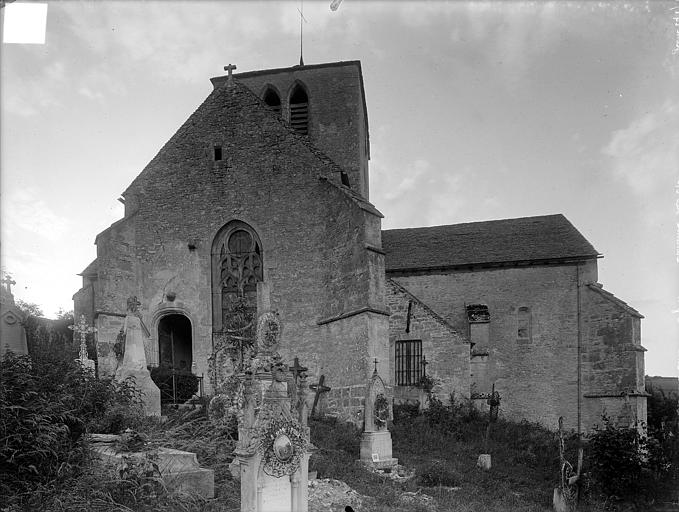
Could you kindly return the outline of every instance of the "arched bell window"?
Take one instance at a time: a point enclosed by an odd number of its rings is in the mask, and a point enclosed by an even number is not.
[[[281,101],[279,96],[277,92],[271,87],[267,87],[263,97],[263,101],[268,105],[270,109],[280,115],[281,109]]]
[[[293,129],[299,133],[306,135],[308,131],[309,100],[305,89],[299,84],[297,84],[291,93],[289,102],[290,106],[290,123]]]
[[[212,254],[212,264],[213,326],[216,331],[220,331],[231,322],[229,317],[233,314],[234,310],[242,311],[242,305],[246,306],[256,318],[257,289],[257,282],[263,281],[263,257],[261,243],[257,234],[248,224],[240,221],[233,221],[222,228],[214,239]]]

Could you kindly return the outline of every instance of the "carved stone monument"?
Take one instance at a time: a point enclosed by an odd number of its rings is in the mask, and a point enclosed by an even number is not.
[[[15,304],[11,290],[11,286],[17,283],[7,274],[1,282],[6,286],[0,286],[0,357],[9,351],[17,355],[27,355],[28,351],[26,334],[23,323],[24,321],[24,315]]]
[[[390,469],[397,465],[398,459],[392,457],[392,442],[391,435],[386,425],[391,416],[391,410],[385,385],[377,371],[377,362],[375,362],[375,369],[368,385],[364,409],[364,431],[362,435],[360,446],[360,461],[380,469]]]
[[[267,311],[260,316],[258,323],[257,341],[258,357],[253,359],[252,366],[244,371],[242,408],[239,420],[239,440],[234,453],[238,463],[233,467],[240,472],[241,494],[241,512],[308,512],[308,463],[312,448],[307,420],[308,409],[307,402],[308,388],[306,374],[300,372],[292,395],[288,389],[288,368],[281,360],[278,350],[280,335],[280,324],[275,314]],[[259,410],[257,410],[257,388],[265,389]]]
[[[125,335],[125,348],[123,360],[116,371],[115,376],[116,381],[123,381],[128,378],[132,377],[136,386],[142,393],[142,406],[146,415],[161,415],[160,390],[151,378],[147,365],[145,354],[141,321],[138,315],[138,308],[140,304],[135,296],[127,300],[127,313],[123,328]]]
[[[81,315],[80,319],[77,324],[69,326],[69,329],[73,330],[74,340],[79,341],[79,357],[75,360],[85,369],[95,371],[95,361],[88,358],[87,343],[87,334],[96,332],[96,328],[89,326],[84,315]]]

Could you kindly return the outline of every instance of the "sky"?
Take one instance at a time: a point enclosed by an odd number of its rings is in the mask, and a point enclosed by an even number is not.
[[[82,282],[78,275],[96,256],[95,235],[123,216],[119,195],[211,91],[210,77],[222,75],[225,64],[236,63],[238,72],[291,66],[299,63],[300,4],[304,14],[304,62],[308,64],[360,59],[364,76],[371,141],[371,200],[384,215],[384,229],[563,213],[605,258],[599,260],[599,283],[642,313],[642,343],[646,348],[646,374],[679,376],[679,18],[679,2],[543,2],[343,1],[334,13],[329,0],[301,2],[167,1],[157,2],[125,1],[47,2],[44,44],[2,43],[1,54],[0,224],[2,270],[15,278],[14,297],[39,304],[48,316],[74,307],[71,298]]]

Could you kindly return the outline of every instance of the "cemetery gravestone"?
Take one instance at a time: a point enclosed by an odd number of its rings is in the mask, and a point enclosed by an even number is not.
[[[375,368],[367,389],[364,410],[364,431],[362,435],[360,446],[360,459],[363,463],[374,466],[378,469],[390,469],[397,465],[398,459],[392,457],[392,442],[391,435],[387,427],[387,422],[390,418],[390,408],[385,385]]]
[[[85,369],[95,371],[95,361],[88,358],[87,343],[87,334],[96,332],[96,328],[89,326],[84,315],[81,315],[79,322],[76,324],[69,326],[69,329],[73,330],[74,340],[77,339],[79,342],[79,357],[75,360]]]
[[[9,276],[5,276],[2,282],[5,286],[0,286],[0,357],[9,351],[17,355],[28,355],[28,350],[26,334],[23,324],[24,315],[15,304],[13,296],[11,292],[11,286],[17,283]]]
[[[268,311],[260,316],[257,333],[259,357],[255,367],[244,371],[242,411],[239,418],[239,439],[234,455],[237,459],[241,485],[241,512],[308,512],[308,464],[311,447],[307,422],[307,399],[308,391],[306,375],[300,371],[293,396],[288,393],[288,372],[277,351],[280,337],[280,325]],[[256,389],[260,386],[266,387],[260,408],[256,410]]]
[[[125,348],[123,360],[116,371],[115,378],[118,382],[133,377],[135,385],[142,393],[142,406],[145,414],[159,416],[161,412],[160,399],[160,390],[151,378],[150,373],[147,367],[141,324],[141,320],[138,315],[139,303],[135,297],[131,297],[128,301],[127,313],[123,329],[125,333]]]

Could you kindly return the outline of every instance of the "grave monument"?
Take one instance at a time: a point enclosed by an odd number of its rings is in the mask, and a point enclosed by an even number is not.
[[[308,463],[312,447],[307,422],[308,409],[307,404],[308,387],[306,375],[296,360],[295,369],[295,385],[288,388],[289,377],[288,368],[282,361],[278,351],[281,329],[277,315],[267,309],[258,318],[256,342],[249,365],[245,365],[241,376],[243,387],[241,412],[239,416],[239,439],[234,453],[237,463],[233,467],[238,470],[241,487],[241,512],[308,512]],[[257,408],[259,390],[264,390],[261,405]]]
[[[160,390],[151,378],[147,365],[140,317],[138,311],[140,304],[136,297],[132,297],[127,300],[127,313],[123,327],[124,335],[124,354],[122,362],[118,367],[115,374],[115,380],[122,381],[132,377],[136,386],[142,393],[142,407],[145,414],[159,416],[161,413]]]
[[[360,446],[360,461],[379,469],[391,469],[397,465],[398,459],[392,457],[392,442],[391,435],[386,425],[391,416],[391,411],[385,385],[377,371],[377,360],[375,360],[375,368],[368,386],[365,400],[364,413],[364,431],[362,435]]]
[[[73,331],[74,339],[79,339],[79,357],[75,360],[85,369],[95,372],[95,361],[88,358],[87,343],[87,334],[96,332],[96,328],[88,325],[85,315],[81,315],[78,323],[67,327]]]
[[[24,321],[24,315],[16,305],[11,290],[11,286],[17,283],[8,275],[5,276],[1,283],[6,286],[0,286],[0,357],[9,351],[17,355],[28,355],[28,351],[26,334],[23,323]]]

